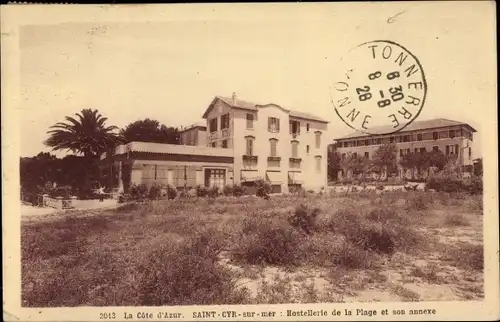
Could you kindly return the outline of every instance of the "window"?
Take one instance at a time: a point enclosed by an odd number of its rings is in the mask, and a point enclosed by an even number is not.
[[[246,155],[251,156],[253,155],[253,138],[251,137],[247,137],[246,140]]]
[[[221,129],[225,129],[229,128],[229,113],[222,115],[221,118]]]
[[[404,135],[402,138],[402,142],[409,142],[410,140],[410,136],[408,135]]]
[[[292,146],[292,156],[293,158],[297,158],[298,156],[298,143],[297,141],[293,141],[291,142]]]
[[[370,144],[368,139],[366,140],[365,141],[365,146],[369,146]]]
[[[422,134],[417,134],[417,141],[422,141]]]
[[[438,138],[438,132],[433,132],[433,140],[437,140]]]
[[[470,161],[472,154],[471,147],[468,148],[468,153],[469,159]]]
[[[222,148],[228,148],[228,140],[226,139],[227,140],[223,140],[222,143]]]
[[[268,119],[268,130],[271,132],[275,133],[279,132],[279,120],[278,118],[270,117]]]
[[[344,142],[343,145],[343,147],[348,147],[348,142]]]
[[[306,153],[309,154],[309,151],[310,147],[308,144],[306,147]]]
[[[317,150],[318,148],[319,150],[321,143],[321,132],[316,132],[315,135],[316,133],[315,141]]]
[[[390,137],[389,140],[390,143],[394,143],[394,137]]]
[[[433,146],[432,152],[433,151],[434,152],[438,152],[439,150],[439,146]]]
[[[249,114],[246,114],[247,128],[248,129],[253,129],[253,126],[254,116],[255,115],[247,113]]]
[[[422,149],[421,147],[419,151],[421,152],[419,153],[425,153],[426,152],[426,148],[424,147]]]
[[[367,159],[369,159],[369,152],[364,152],[364,157]]]
[[[217,118],[214,118],[209,121],[209,131],[212,132],[216,132],[217,130]]]
[[[217,145],[216,142],[212,142],[211,145],[214,149]]]
[[[299,135],[300,133],[300,123],[301,122],[292,120],[292,121],[289,122],[290,128],[290,134],[295,135]]]
[[[455,136],[455,131],[454,130],[450,130],[449,133],[449,138],[454,138]]]
[[[270,139],[270,156],[272,157],[276,157],[277,155],[277,139]]]
[[[306,125],[306,130],[308,133],[310,129],[310,125],[308,122]]]
[[[454,145],[447,145],[446,148],[446,155],[457,155],[459,150],[459,148],[458,144]]]
[[[382,142],[381,138],[377,138],[376,140],[377,144],[381,144]]]
[[[317,156],[315,157],[316,165],[316,173],[320,173],[321,171],[321,156]]]

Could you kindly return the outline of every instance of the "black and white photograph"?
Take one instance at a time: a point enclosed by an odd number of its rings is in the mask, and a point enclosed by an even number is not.
[[[3,5],[2,13],[2,170],[4,289],[4,319],[10,321],[137,321],[290,320],[421,320],[498,318],[498,197],[495,3],[488,1],[413,2],[121,5]]]

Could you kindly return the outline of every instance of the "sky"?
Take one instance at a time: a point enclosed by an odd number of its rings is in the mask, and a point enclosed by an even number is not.
[[[428,84],[427,100],[418,119],[441,117],[468,123],[478,130],[473,148],[474,158],[481,155],[481,127],[487,122],[496,122],[496,106],[496,69],[494,32],[488,6],[467,7],[454,1],[452,10],[444,4],[430,6],[407,3],[382,4],[311,6],[287,10],[262,11],[258,7],[251,10],[211,10],[192,19],[172,19],[172,14],[163,20],[133,19],[129,21],[86,21],[81,18],[74,22],[50,23],[50,13],[44,25],[21,26],[19,37],[20,63],[20,101],[21,156],[31,156],[52,150],[43,145],[48,127],[85,108],[97,109],[108,119],[108,124],[123,127],[137,119],[153,118],[169,126],[185,126],[203,121],[202,114],[216,95],[229,96],[235,91],[238,98],[257,103],[275,103],[286,108],[315,114],[330,121],[327,136],[332,139],[353,132],[336,115],[330,100],[331,85],[342,77],[338,73],[340,59],[352,48],[364,42],[379,39],[392,40],[406,47],[421,61]],[[395,15],[390,24],[387,20]]]

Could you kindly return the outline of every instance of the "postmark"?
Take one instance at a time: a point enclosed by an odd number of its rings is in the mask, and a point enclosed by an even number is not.
[[[367,134],[387,134],[400,131],[417,119],[424,106],[427,93],[427,85],[423,68],[420,62],[414,54],[396,42],[385,40],[376,40],[361,44],[350,51],[340,62],[343,73],[334,83],[331,92],[332,103],[337,114],[344,123],[351,128]]]

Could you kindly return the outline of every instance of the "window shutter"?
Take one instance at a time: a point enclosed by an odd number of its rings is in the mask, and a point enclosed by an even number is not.
[[[268,129],[270,132],[271,128],[271,119],[269,116],[268,121]]]
[[[297,122],[297,127],[298,125],[297,132],[299,135],[300,133],[300,122]]]
[[[449,155],[449,147],[447,144],[446,149],[446,155]]]
[[[277,132],[281,131],[280,130],[280,120],[278,119],[276,119]]]
[[[459,154],[459,146],[457,143],[455,146],[455,154]]]

